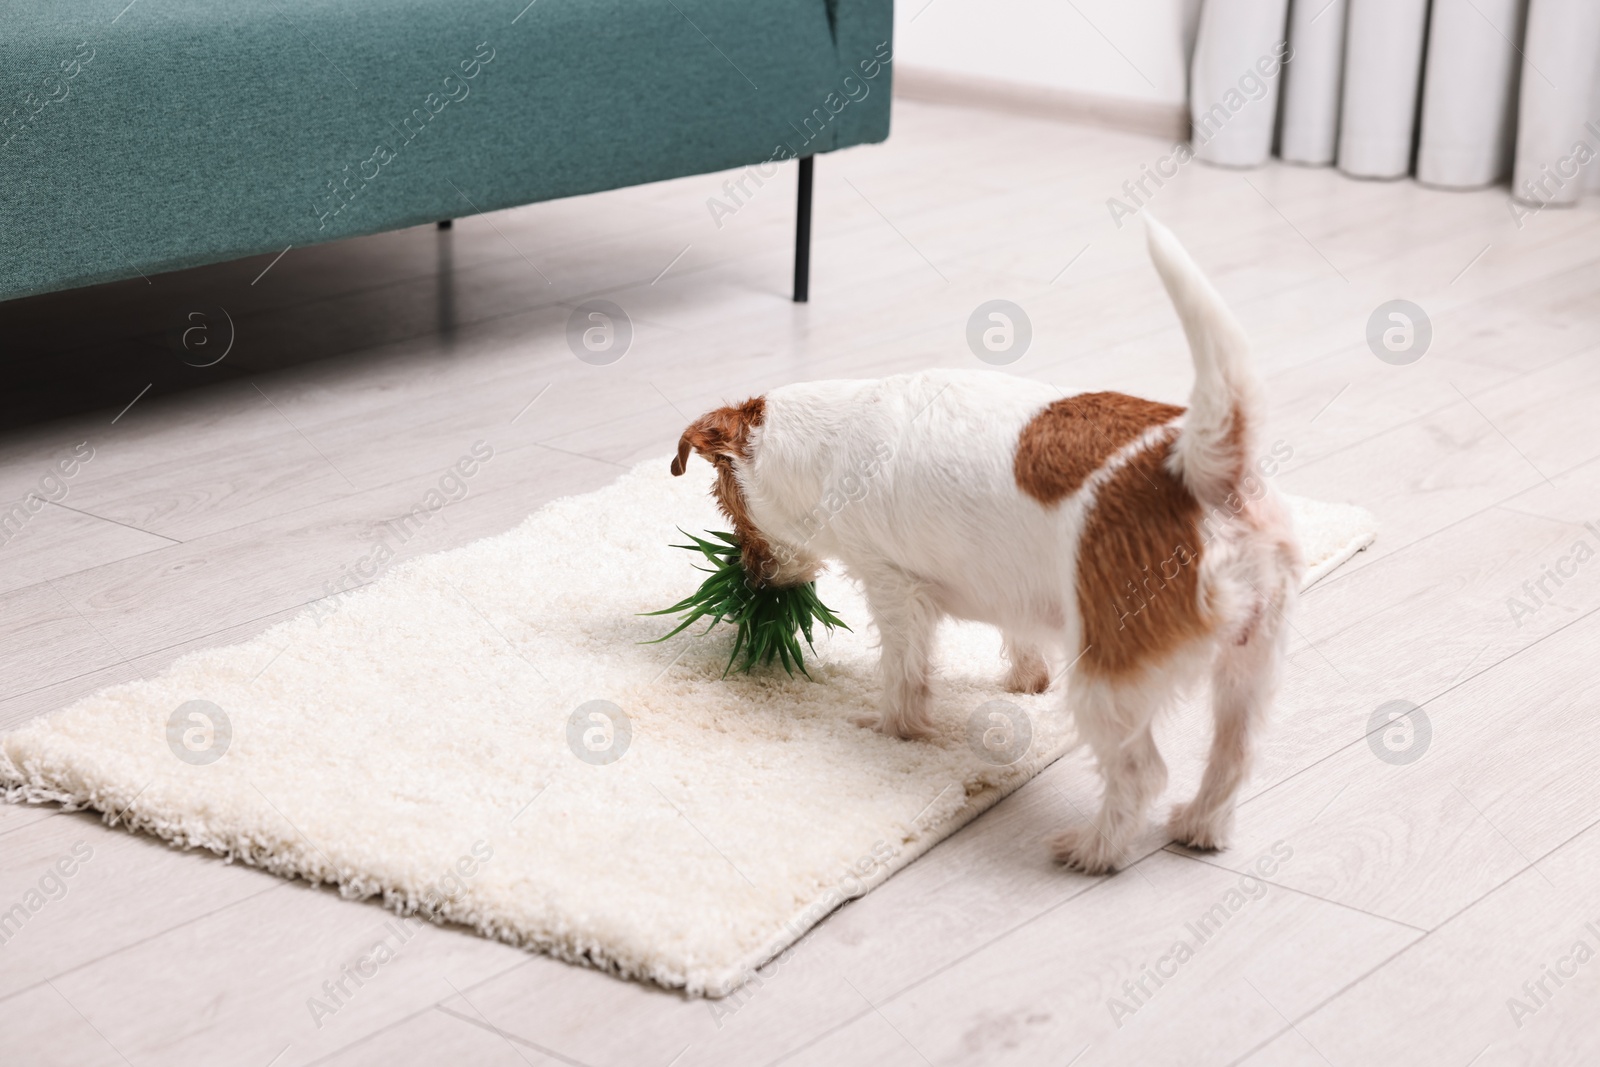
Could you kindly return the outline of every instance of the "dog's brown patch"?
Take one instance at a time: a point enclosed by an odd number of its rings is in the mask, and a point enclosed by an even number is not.
[[[1021,490],[1048,507],[1077,491],[1091,474],[1115,454],[1146,431],[1183,414],[1184,408],[1114,392],[1086,393],[1056,401],[1034,416],[1020,433],[1013,463],[1014,479]]]
[[[1099,488],[1079,543],[1076,588],[1086,650],[1082,657],[1083,668],[1103,677],[1123,676],[1174,651],[1187,641],[1204,636],[1212,625],[1199,600],[1199,564],[1203,547],[1200,525],[1202,507],[1166,465],[1177,434],[1170,434],[1163,440],[1136,453]]]
[[[712,493],[724,515],[729,519],[740,542],[742,563],[750,580],[760,585],[779,572],[779,567],[769,544],[752,522],[735,471],[735,461],[743,462],[750,458],[750,437],[754,429],[762,424],[765,413],[765,396],[756,396],[739,405],[720,408],[708,413],[689,425],[680,438],[676,455],[671,464],[671,472],[675,477],[684,474],[691,449],[713,464],[717,472]]]

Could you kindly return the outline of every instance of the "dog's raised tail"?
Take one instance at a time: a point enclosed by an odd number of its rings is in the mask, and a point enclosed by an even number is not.
[[[1261,387],[1253,369],[1249,344],[1241,325],[1175,236],[1145,211],[1149,252],[1177,312],[1191,349],[1196,375],[1176,452],[1180,472],[1190,492],[1202,501],[1214,505],[1235,491],[1249,471],[1264,413]]]

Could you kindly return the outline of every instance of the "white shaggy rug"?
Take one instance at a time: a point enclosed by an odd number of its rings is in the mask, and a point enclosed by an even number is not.
[[[113,686],[0,738],[0,787],[7,799],[91,809],[182,846],[200,846],[283,875],[335,883],[348,898],[381,895],[389,906],[455,921],[511,943],[710,997],[726,994],[846,899],[865,892],[1001,799],[1071,747],[1059,692],[1029,698],[1002,692],[999,636],[980,624],[948,624],[940,636],[935,738],[922,744],[890,740],[850,724],[876,701],[875,660],[863,600],[849,583],[827,575],[819,593],[856,630],[819,638],[809,680],[772,669],[721,679],[732,630],[644,645],[670,627],[666,619],[636,616],[684,597],[700,580],[676,530],[724,529],[708,497],[709,468],[697,461],[687,478],[671,478],[667,458],[649,461],[599,492],[552,502],[509,533],[399,565],[372,585],[280,624],[248,643],[187,654],[156,679]],[[1374,520],[1359,508],[1298,502],[1314,576],[1373,539]]]

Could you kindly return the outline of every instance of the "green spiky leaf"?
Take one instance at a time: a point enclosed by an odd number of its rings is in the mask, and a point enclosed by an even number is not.
[[[814,625],[819,622],[827,629],[851,629],[820,600],[812,583],[778,588],[751,583],[743,565],[737,536],[724,531],[710,531],[708,540],[679,530],[691,543],[671,546],[696,553],[706,565],[694,568],[710,574],[695,592],[667,608],[639,614],[647,616],[680,615],[684,617],[672,630],[648,644],[666,641],[703,619],[710,619],[702,636],[721,622],[732,623],[737,630],[724,677],[739,663],[738,669],[747,673],[756,665],[768,666],[777,660],[791,676],[796,669],[810,677],[805,667],[802,643],[814,653]]]

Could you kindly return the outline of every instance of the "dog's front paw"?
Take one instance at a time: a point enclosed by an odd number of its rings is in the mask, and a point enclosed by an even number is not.
[[[1048,667],[1042,659],[1036,662],[1021,662],[1013,664],[1008,670],[1002,683],[1006,690],[1014,693],[1037,694],[1045,692],[1050,686],[1050,676]]]
[[[1109,840],[1092,825],[1083,825],[1069,828],[1054,835],[1050,840],[1053,856],[1057,862],[1091,875],[1097,875],[1113,872],[1123,860]]]
[[[1175,842],[1201,851],[1212,851],[1226,848],[1231,831],[1232,812],[1202,812],[1193,803],[1176,805],[1173,809],[1168,824],[1168,833]]]
[[[1036,694],[1046,692],[1051,680],[1049,663],[1037,646],[1008,636],[1005,640],[1003,648],[1005,659],[1010,663],[1003,682],[1004,687],[1011,692]]]

